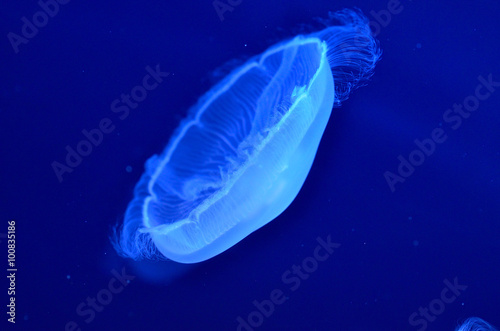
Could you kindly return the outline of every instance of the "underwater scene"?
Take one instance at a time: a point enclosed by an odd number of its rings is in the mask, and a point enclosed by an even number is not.
[[[351,1],[208,0],[85,3],[67,0],[5,2],[0,22],[3,35],[0,89],[2,198],[0,232],[2,330],[289,330],[500,331],[500,307],[500,5],[499,1],[429,2],[414,0]]]

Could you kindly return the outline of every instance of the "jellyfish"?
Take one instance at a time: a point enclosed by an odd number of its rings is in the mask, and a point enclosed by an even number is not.
[[[201,97],[175,131],[162,153],[147,160],[144,173],[135,187],[134,196],[126,211],[123,224],[116,226],[112,238],[113,245],[120,255],[134,259],[167,259],[182,263],[197,263],[213,257],[228,249],[281,214],[294,200],[307,177],[332,110],[348,97],[351,91],[365,82],[371,75],[381,53],[378,43],[372,36],[367,19],[357,10],[346,10],[329,14],[329,19],[320,21],[325,26],[322,30],[307,34],[301,34],[272,46],[235,69]]]
[[[455,331],[497,331],[497,329],[489,323],[478,317],[471,317],[467,319],[461,324],[456,327]]]

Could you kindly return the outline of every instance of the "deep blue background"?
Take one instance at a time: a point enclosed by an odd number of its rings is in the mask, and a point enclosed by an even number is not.
[[[17,323],[8,329],[33,330],[62,330],[72,320],[85,330],[236,330],[238,316],[246,318],[255,308],[252,302],[268,299],[272,289],[283,289],[288,298],[257,330],[418,330],[407,321],[411,314],[440,296],[446,278],[469,286],[426,329],[452,331],[458,321],[476,315],[500,326],[499,206],[500,188],[500,87],[454,132],[442,119],[443,112],[473,93],[480,75],[500,82],[500,4],[496,1],[400,1],[403,8],[377,35],[384,53],[368,86],[355,91],[342,108],[334,110],[309,177],[293,204],[279,217],[226,252],[206,262],[187,267],[173,263],[132,263],[117,256],[108,241],[111,226],[121,220],[146,159],[161,151],[191,104],[214,83],[212,71],[228,61],[258,54],[282,38],[291,36],[301,24],[314,24],[314,17],[326,17],[328,11],[357,6],[375,23],[374,12],[387,9],[388,1],[308,1],[244,0],[221,21],[210,1],[94,2],[70,1],[15,55],[6,33],[20,33],[23,15],[29,18],[40,9],[36,1],[4,2],[0,15],[1,47],[0,75],[1,209],[0,233],[6,233],[7,220],[17,220]],[[54,161],[64,162],[66,144],[74,147],[83,137],[80,131],[94,129],[105,116],[112,119],[117,128],[59,184],[50,164]],[[397,172],[398,155],[407,156],[415,147],[413,140],[428,138],[433,129],[442,126],[449,138],[392,193],[383,176],[384,171]],[[109,109],[112,101],[142,82],[146,66],[157,65],[171,73],[123,122]],[[283,273],[312,254],[318,237],[328,237],[342,245],[293,293],[281,279]],[[136,277],[88,323],[76,311],[78,305],[107,287],[115,269]],[[0,237],[2,271],[6,268],[6,240]],[[1,277],[1,307],[7,304],[5,276]],[[1,308],[2,325],[7,317]]]

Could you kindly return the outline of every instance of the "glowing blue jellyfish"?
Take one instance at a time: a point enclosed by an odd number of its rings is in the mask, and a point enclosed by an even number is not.
[[[471,317],[466,320],[460,325],[456,327],[455,331],[497,331],[497,329],[493,326],[480,318],[476,317]]]
[[[276,45],[237,68],[205,94],[191,110],[188,118],[183,121],[161,155],[155,155],[146,162],[146,170],[135,189],[135,196],[128,207],[123,225],[118,228],[113,239],[114,246],[120,254],[134,259],[149,258],[165,258],[184,263],[193,263],[206,260],[226,250],[254,231],[271,221],[286,209],[299,192],[312,165],[318,146],[334,105],[347,98],[350,91],[370,75],[380,55],[378,45],[371,35],[367,20],[359,12],[345,10],[331,15],[329,21],[338,20],[341,26],[326,26],[324,30],[296,37]]]

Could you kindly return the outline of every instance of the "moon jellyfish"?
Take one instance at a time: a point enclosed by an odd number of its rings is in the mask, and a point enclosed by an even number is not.
[[[455,331],[497,331],[497,329],[493,326],[480,318],[476,317],[470,317],[461,324],[460,325],[456,327]]]
[[[228,249],[281,214],[292,202],[301,188],[311,167],[333,107],[346,99],[351,91],[369,78],[381,53],[377,42],[371,35],[367,19],[358,11],[344,10],[330,15],[329,20],[323,20],[324,29],[313,33],[300,35],[275,45],[235,69],[201,97],[178,128],[161,154],[152,156],[146,163],[144,173],[135,188],[134,197],[128,206],[123,224],[115,229],[113,244],[120,255],[136,259],[169,259],[183,263],[194,263],[206,260]]]

